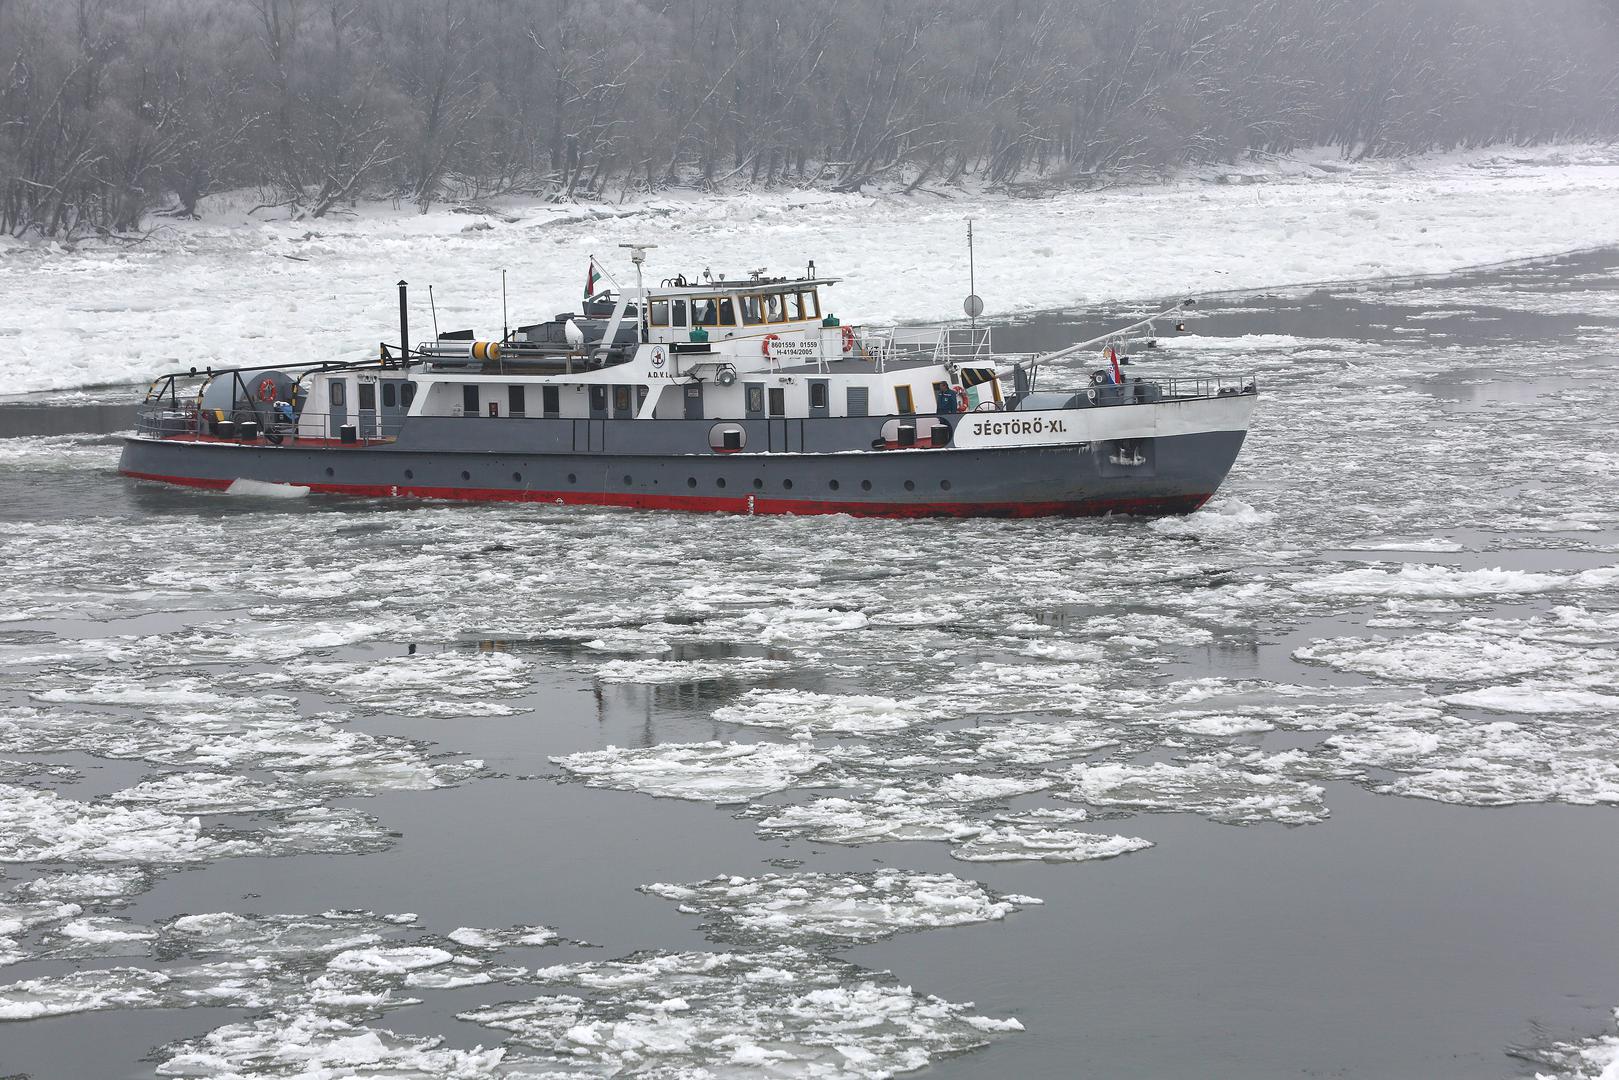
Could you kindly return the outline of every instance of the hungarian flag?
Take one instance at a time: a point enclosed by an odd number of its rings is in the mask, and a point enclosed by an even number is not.
[[[601,273],[596,267],[592,256],[589,262],[583,293],[584,298],[591,298],[594,294],[596,285],[601,281],[602,277]]]
[[[1117,356],[1116,349],[1110,346],[1108,350],[1108,359],[1112,368],[1113,380],[1115,384],[1122,385],[1124,381]]]

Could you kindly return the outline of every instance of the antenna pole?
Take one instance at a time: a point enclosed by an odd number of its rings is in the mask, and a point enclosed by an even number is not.
[[[507,340],[509,333],[507,326],[508,321],[507,314],[507,306],[506,269],[502,268],[501,272],[502,278],[502,321],[503,331],[501,339],[503,343]]]
[[[974,251],[972,219],[968,219],[967,228],[967,237],[969,253],[969,294],[976,296]],[[971,316],[971,327],[976,330],[976,314]]]
[[[430,306],[434,329],[435,339],[439,337],[439,332],[436,315],[436,304],[434,300],[432,285],[430,283],[429,289]]]

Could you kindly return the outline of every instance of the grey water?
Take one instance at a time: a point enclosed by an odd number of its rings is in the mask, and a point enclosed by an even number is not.
[[[342,730],[385,741],[417,768],[482,762],[428,791],[298,765],[273,730],[238,760],[244,775],[321,786],[323,804],[374,818],[381,837],[352,851],[330,836],[319,851],[146,861],[150,886],[101,911],[142,927],[198,913],[408,912],[428,932],[544,923],[568,940],[502,955],[526,966],[599,961],[638,952],[728,949],[698,915],[639,890],[646,884],[776,872],[845,874],[886,868],[957,876],[1042,901],[994,921],[899,934],[867,944],[798,943],[1024,1029],[933,1060],[918,1076],[1345,1078],[1447,1080],[1533,1076],[1554,1044],[1603,1035],[1619,1002],[1619,835],[1609,797],[1570,796],[1572,775],[1611,767],[1619,717],[1599,707],[1578,715],[1592,742],[1471,767],[1455,758],[1354,760],[1338,737],[1392,738],[1373,710],[1207,739],[1164,727],[1162,709],[1204,684],[1232,701],[1285,712],[1302,687],[1431,704],[1481,683],[1438,667],[1385,676],[1356,652],[1349,668],[1302,662],[1297,651],[1326,639],[1472,634],[1482,624],[1613,617],[1616,587],[1576,574],[1613,565],[1619,548],[1619,478],[1613,470],[1619,252],[1605,250],[1436,278],[1245,293],[1204,300],[1183,350],[1168,330],[1140,372],[1259,367],[1264,398],[1251,441],[1205,526],[1178,533],[1146,521],[945,523],[761,520],[542,508],[413,506],[343,499],[243,500],[124,482],[114,472],[121,415],[101,408],[1,407],[0,516],[10,535],[0,559],[0,735],[15,721],[37,741],[0,746],[0,781],[92,801],[201,760],[172,733],[153,736],[154,711],[193,708],[236,725],[277,694],[300,716],[341,711]],[[939,719],[938,730],[997,729],[1008,717],[1111,716],[1134,762],[1304,750],[1293,777],[1323,788],[1324,820],[1233,824],[1217,810],[1091,805],[1088,827],[1152,841],[1151,849],[1094,862],[962,862],[936,840],[846,844],[756,832],[760,813],[812,797],[794,788],[722,804],[582,784],[553,758],[604,748],[788,738],[714,716],[753,689],[896,696],[928,690],[974,661],[1002,672],[1019,636],[1102,648],[1107,677],[1075,712],[1051,704],[1073,674],[1007,687],[1005,701]],[[114,1006],[0,1023],[0,1076],[150,1077],[165,1047],[272,1010]],[[463,1049],[500,1044],[504,1034],[458,1014],[531,995],[501,980],[454,988],[414,987],[372,1025]],[[1360,569],[1397,566],[1564,577],[1565,585],[1398,596],[1329,591]],[[131,967],[172,970],[178,961],[135,948],[92,955],[21,935],[23,956],[0,967],[4,984]],[[846,611],[864,594],[914,613],[950,608],[922,633],[799,636],[794,612]],[[996,329],[1001,348],[1054,349],[1141,312],[1119,307],[1030,318]],[[1582,668],[1536,670],[1542,689],[1599,691],[1613,643],[1592,630]],[[903,788],[920,743],[875,732],[863,768]],[[81,853],[0,862],[0,892],[58,869],[126,863]],[[456,698],[364,680],[441,657]],[[658,683],[634,665],[657,659],[716,662],[720,673]],[[501,684],[452,683],[478,657],[510,658],[522,668]],[[179,679],[197,703],[144,704],[119,692]],[[1547,715],[1489,712],[1449,705],[1456,723],[1535,726]],[[1126,647],[1084,627],[1116,614],[1156,641]],[[204,829],[270,827],[274,812],[203,812]],[[635,634],[670,634],[683,617],[696,623],[668,652],[635,652]],[[1386,789],[1404,775],[1447,789],[1424,798]],[[680,1056],[629,1074],[683,1075]],[[624,631],[633,641],[606,653],[587,642]],[[260,650],[308,625],[314,642]],[[351,675],[362,680],[345,696],[320,684]],[[286,1063],[257,1060],[249,1074],[281,1075]],[[1155,694],[1148,713],[1110,710]],[[74,771],[62,780],[26,770],[51,765]],[[454,706],[498,699],[497,713]],[[48,690],[84,689],[63,706]]]

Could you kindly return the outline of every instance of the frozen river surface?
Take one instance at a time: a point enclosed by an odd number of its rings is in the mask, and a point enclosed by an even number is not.
[[[1604,252],[1456,277],[1223,299],[1142,371],[1257,370],[1264,395],[1254,432],[1226,489],[1199,515],[1172,520],[885,522],[218,496],[137,485],[116,478],[117,439],[99,434],[28,434],[0,443],[0,1076],[873,1077],[924,1067],[930,1076],[1487,1078],[1602,1075],[1619,998],[1619,592],[1619,255]],[[1007,328],[1005,347],[1062,345],[1125,310]],[[0,426],[49,432],[49,417],[6,406]]]

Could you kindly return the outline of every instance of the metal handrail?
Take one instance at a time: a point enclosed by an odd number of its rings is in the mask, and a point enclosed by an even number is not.
[[[191,404],[145,403],[137,406],[135,429],[138,435],[156,438],[215,438],[234,443],[268,442],[286,444],[341,441],[345,425],[355,427],[355,444],[363,445],[393,441],[402,430],[404,417],[387,417],[372,413],[345,413],[340,418],[327,413],[300,412],[291,426],[277,419],[266,420],[266,414],[255,409],[239,409],[225,418],[235,426],[239,424],[231,417],[251,414],[259,429],[253,439],[243,439],[238,435],[222,436],[212,410],[202,410]]]

